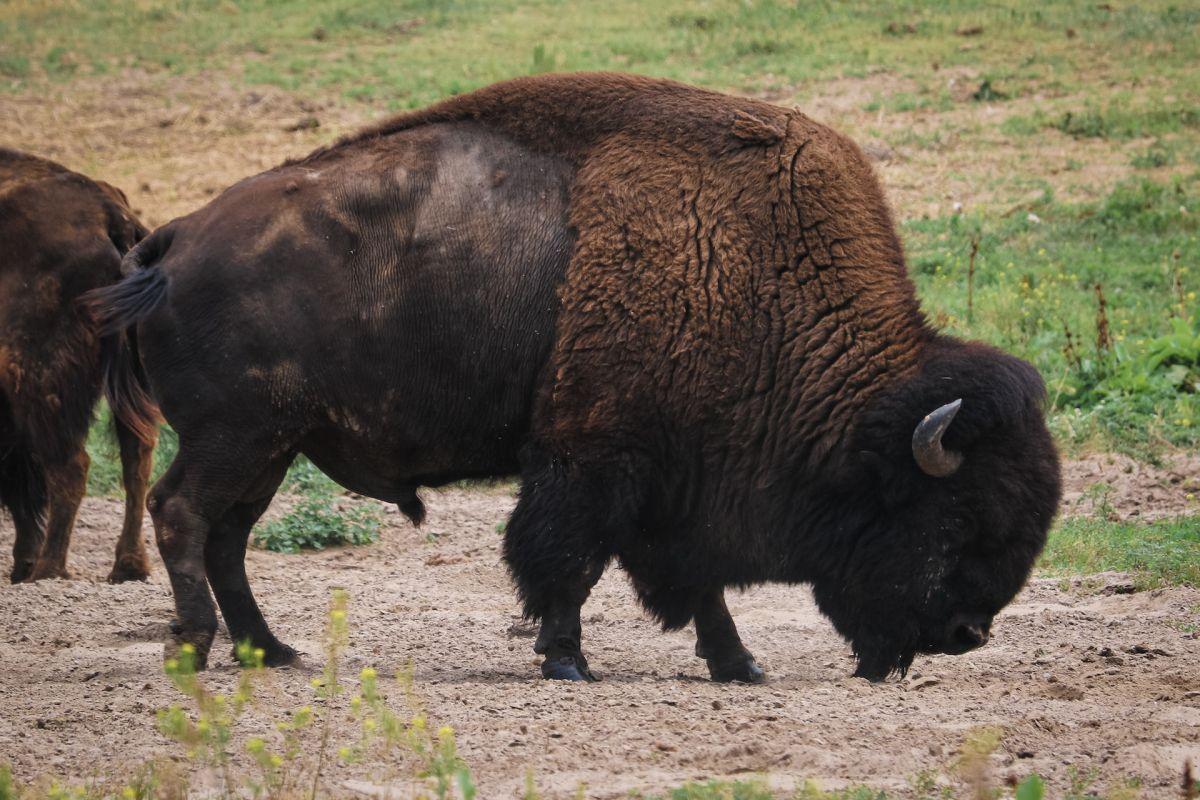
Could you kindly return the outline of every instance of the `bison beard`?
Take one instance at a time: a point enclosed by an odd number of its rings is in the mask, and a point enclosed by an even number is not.
[[[295,655],[272,637],[250,593],[241,563],[245,537],[297,452],[357,491],[413,506],[413,487],[520,469],[521,496],[505,534],[504,552],[527,616],[543,621],[536,645],[546,677],[590,679],[581,644],[580,607],[611,558],[625,566],[644,605],[667,629],[696,622],[697,650],[717,680],[761,680],[762,672],[738,637],[722,591],[765,581],[807,583],[872,680],[906,669],[917,652],[961,652],[985,641],[993,616],[1019,591],[1044,541],[1059,496],[1057,458],[1042,418],[1043,383],[1031,366],[985,346],[941,337],[922,318],[891,218],[871,169],[852,142],[796,111],[641,77],[588,74],[529,78],[496,85],[392,120],[231,188],[207,207],[158,231],[128,257],[141,272],[94,302],[115,328],[137,324],[147,370],[165,414],[181,436],[180,455],[153,492],[151,507],[181,620],[178,637],[206,653],[215,625],[209,583],[235,637],[247,636],[279,664]]]

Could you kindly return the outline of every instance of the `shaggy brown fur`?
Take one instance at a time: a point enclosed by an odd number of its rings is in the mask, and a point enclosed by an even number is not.
[[[584,74],[513,80],[389,120],[297,162],[310,168],[353,151],[384,152],[396,133],[439,122],[473,120],[536,150],[566,155],[578,166],[569,217],[578,241],[564,287],[552,368],[553,390],[543,399],[544,435],[560,454],[623,429],[641,435],[656,417],[684,430],[702,424],[711,443],[728,442],[729,471],[761,483],[781,466],[815,468],[843,439],[858,408],[912,373],[929,338],[886,204],[869,164],[851,140],[796,111],[635,75]]]
[[[132,375],[134,368],[124,334],[102,338],[89,314],[76,304],[81,293],[119,281],[121,256],[147,233],[129,209],[124,195],[108,184],[92,181],[55,163],[13,151],[0,149],[0,346],[0,502],[11,511],[16,528],[12,580],[67,576],[66,559],[75,512],[85,490],[88,460],[84,445],[94,405],[106,380],[115,415],[127,493],[127,513],[111,577],[114,581],[146,577],[148,566],[140,530],[155,430],[152,405]]]

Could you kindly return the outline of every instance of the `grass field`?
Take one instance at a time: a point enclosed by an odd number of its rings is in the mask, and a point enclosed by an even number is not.
[[[957,2],[933,10],[920,4],[735,2],[568,4],[490,0],[381,2],[121,0],[105,4],[16,0],[0,6],[0,85],[11,94],[132,71],[230,80],[367,105],[376,112],[419,105],[513,75],[549,70],[620,69],[659,75],[803,105],[832,82],[857,99],[828,116],[861,140],[879,140],[903,161],[937,162],[938,152],[975,153],[956,180],[983,195],[957,212],[952,203],[899,205],[914,276],[931,317],[956,334],[988,340],[1035,362],[1049,383],[1054,430],[1068,450],[1118,448],[1150,459],[1164,449],[1200,444],[1200,183],[1200,9],[1169,1],[1115,7],[1097,3]],[[939,167],[899,169],[898,183],[922,184]]]

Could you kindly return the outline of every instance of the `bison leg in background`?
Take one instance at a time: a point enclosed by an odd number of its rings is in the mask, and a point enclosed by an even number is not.
[[[124,523],[116,547],[114,563],[108,579],[112,584],[133,580],[144,580],[148,577],[150,568],[142,533],[142,527],[146,499],[153,460],[154,441],[145,442],[117,418],[115,426],[120,452],[125,499]]]
[[[39,520],[31,510],[23,508],[10,508],[15,530],[15,536],[13,548],[13,565],[10,577],[13,583],[23,582],[31,579],[43,541],[43,531]]]
[[[33,471],[39,469],[24,451],[15,448],[0,459],[0,495],[4,496],[14,524],[13,566],[10,576],[13,583],[30,580],[43,544],[44,536],[41,517],[44,502],[40,495],[40,479]]]
[[[81,441],[78,449],[63,461],[47,465],[44,469],[48,508],[44,544],[31,575],[30,580],[50,578],[71,578],[66,565],[71,536],[79,507],[85,493],[90,460]]]
[[[541,619],[542,625],[533,649],[546,657],[540,670],[546,679],[596,680],[581,650],[580,610],[611,556],[610,542],[622,518],[621,510],[630,506],[619,502],[617,485],[625,482],[619,477],[612,482],[603,477],[582,475],[560,463],[551,462],[523,475],[520,499],[505,530],[504,555],[523,602],[526,618]]]
[[[262,648],[266,666],[300,665],[300,658],[294,650],[281,642],[272,634],[256,602],[248,582],[245,567],[245,555],[250,531],[270,503],[285,474],[291,457],[272,466],[257,483],[256,500],[235,503],[209,533],[204,553],[207,576],[233,641],[235,658],[238,644],[247,641],[255,648]]]
[[[697,636],[696,655],[706,661],[713,680],[719,682],[739,681],[749,683],[762,683],[765,678],[763,671],[749,651],[744,647],[725,602],[723,589],[714,589],[701,595],[695,615],[695,621]]]

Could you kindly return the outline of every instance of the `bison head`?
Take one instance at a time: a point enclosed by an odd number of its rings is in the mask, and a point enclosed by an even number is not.
[[[917,653],[961,654],[987,642],[994,616],[1021,590],[1046,539],[1061,494],[1058,458],[1043,418],[1044,384],[1032,365],[985,346],[938,339],[931,343],[918,373],[873,402],[856,424],[846,470],[841,473],[836,520],[839,558],[813,586],[819,605],[851,644],[859,661],[856,675],[879,681],[893,672],[905,673]]]

